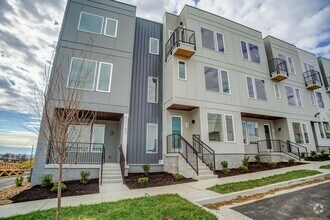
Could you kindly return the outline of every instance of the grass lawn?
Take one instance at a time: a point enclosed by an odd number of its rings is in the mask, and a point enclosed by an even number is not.
[[[330,169],[330,164],[326,165],[320,166],[320,169]]]
[[[207,189],[223,194],[240,191],[268,185],[280,182],[296,179],[309,176],[315,175],[321,173],[319,171],[309,170],[294,170],[296,171],[285,172],[287,173],[275,175],[253,180],[237,182],[224,184],[222,185],[216,185]]]
[[[206,211],[200,207],[189,202],[176,194],[168,194],[166,195],[160,195],[147,198],[148,197],[143,197],[134,199],[122,200],[123,201],[105,203],[90,205],[83,205],[76,207],[68,207],[62,208],[61,219],[80,220],[96,220],[121,219],[126,220],[133,219],[131,220],[142,219],[152,219],[156,220],[163,219],[171,220],[178,219],[201,219],[209,220],[217,219],[214,215]],[[55,219],[56,212],[54,208],[49,210],[32,212],[28,214],[11,217],[5,219],[16,220],[31,220],[40,219],[44,220],[47,219],[51,220]]]

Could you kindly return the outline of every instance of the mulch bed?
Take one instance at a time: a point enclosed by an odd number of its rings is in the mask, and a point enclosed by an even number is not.
[[[237,168],[233,168],[229,170],[231,170],[228,174],[224,174],[221,170],[216,170],[215,173],[220,178],[238,175],[249,173],[252,173],[262,171],[271,170],[275,169],[282,168],[299,165],[305,164],[306,163],[295,162],[295,164],[294,165],[290,165],[286,162],[281,162],[277,163],[276,167],[272,167],[269,163],[263,163],[249,162],[248,171],[243,171]]]
[[[194,182],[195,180],[191,178],[184,178],[180,180],[175,180],[175,179],[172,174],[165,172],[158,172],[154,173],[150,173],[146,176],[145,174],[141,173],[129,173],[127,177],[125,177],[125,183],[129,189],[135,189],[153,187],[169,185],[181,184],[182,183]],[[150,182],[146,183],[138,183],[138,178],[140,178],[141,177],[148,177]]]
[[[43,199],[57,198],[57,192],[52,192],[51,189],[53,185],[45,187],[42,187],[38,185],[31,188],[25,190],[16,195],[9,199],[14,203],[28,201],[38,200]],[[62,192],[62,197],[64,197],[82,195],[90,194],[99,193],[99,180],[97,179],[91,179],[87,184],[83,184],[78,180],[70,181],[66,181],[64,182],[67,187],[67,190],[63,191]]]
[[[330,157],[324,158],[325,157],[321,158],[317,159],[319,160],[314,160],[314,159],[310,157],[305,157],[307,158],[303,158],[307,161],[317,161],[315,162],[322,161],[329,161],[330,159]]]

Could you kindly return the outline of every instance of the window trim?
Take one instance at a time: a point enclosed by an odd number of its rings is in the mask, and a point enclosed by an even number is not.
[[[202,26],[201,25],[201,30],[200,28],[201,34],[201,44],[202,48],[207,49],[213,51],[217,51],[216,44],[217,44],[216,42],[217,40],[215,38],[215,34],[213,34],[217,32],[214,31],[209,29]],[[203,40],[202,29],[209,30],[207,31],[212,31],[212,34],[214,46],[213,50],[212,48],[204,47],[203,44]]]
[[[249,143],[248,131],[247,126],[247,121],[242,121],[242,133],[243,141],[243,145],[248,145]],[[243,128],[243,124],[245,124],[246,135],[245,133],[246,137],[246,144],[244,141],[244,135]]]
[[[240,41],[239,47],[240,45],[241,56],[243,60],[251,62],[256,64],[260,64],[260,66],[262,62],[260,54],[259,46],[253,43],[245,41],[246,40],[240,40],[239,43]],[[258,62],[252,61],[249,47],[249,44],[251,44],[257,47],[258,49],[259,56],[260,62]],[[248,59],[244,58],[243,50],[242,49],[242,44],[240,43],[244,42],[246,46]]]
[[[302,97],[301,89],[299,88],[294,88],[295,94],[297,101],[297,107],[304,108],[303,98]],[[296,90],[300,91],[299,92],[301,104],[301,106],[299,106],[298,96],[297,95]]]
[[[288,87],[292,88],[293,90],[293,91],[295,98],[296,104],[294,105],[289,104],[289,101],[287,96],[287,92],[286,88],[285,88],[285,92],[288,105],[289,106],[301,108],[304,108],[303,99],[302,92],[301,94],[301,89],[299,88],[288,85],[285,85],[285,87]],[[297,93],[296,95],[296,90],[299,90],[300,97],[302,106],[299,106],[298,102]]]
[[[154,104],[158,103],[159,99],[158,95],[159,91],[159,78],[157,77],[152,76],[148,76],[148,80],[147,85],[148,89],[147,87],[147,102],[150,103]],[[156,100],[158,101],[150,101],[149,92],[149,79],[152,78],[156,78],[157,80],[157,86],[156,90],[158,90],[154,92],[156,92],[155,97],[156,95]]]
[[[274,90],[275,98],[280,99],[281,99],[281,93],[279,83],[273,83]],[[279,96],[277,96],[276,92],[277,94],[276,89],[276,85],[278,89]]]
[[[145,147],[146,154],[158,154],[158,150],[159,146],[158,147],[159,141],[158,135],[159,137],[158,130],[159,128],[157,123],[147,123],[146,130],[146,149]],[[157,127],[156,131],[157,141],[156,152],[148,152],[147,147],[148,147],[147,143],[148,145],[148,126],[150,125],[156,125]]]
[[[309,131],[307,123],[301,123],[301,126],[304,139],[304,143],[306,144],[310,144],[311,142],[310,138]],[[306,132],[308,136],[309,143],[306,142],[306,137],[304,131],[304,126],[303,126],[304,124],[306,128]]]
[[[215,48],[216,46],[215,51],[218,52],[222,54],[226,54],[226,50],[225,39],[224,34],[222,32],[216,31],[214,35],[215,39],[215,45],[216,43]],[[218,41],[217,34],[221,34],[222,36],[223,42],[224,52],[219,51],[218,48]]]
[[[231,86],[230,75],[228,70],[211,65],[208,65],[204,64],[203,67],[204,83],[205,91],[207,92],[226,95],[231,95]],[[205,67],[210,68],[216,69],[217,70],[218,78],[219,92],[208,90],[206,89],[205,72]],[[226,72],[228,77],[229,93],[224,93],[223,90],[222,75],[222,71]]]
[[[96,144],[94,143],[94,126],[104,127],[102,128],[104,128],[103,139],[103,144],[104,146],[105,131],[105,125],[103,124],[94,124],[94,125],[89,127],[91,127],[92,141],[91,141],[92,143],[90,144]],[[90,151],[90,152],[97,153],[102,153],[102,151],[93,151],[93,146],[91,146]],[[97,144],[101,144],[99,143],[95,143]]]
[[[104,30],[104,35],[107,36],[115,38],[117,37],[118,24],[118,20],[110,18],[106,18],[105,21],[106,19]],[[108,20],[111,20],[116,22],[115,33],[115,35],[114,36],[106,34]]]
[[[279,53],[277,54],[277,58],[281,59],[280,56],[280,55],[284,57],[285,57],[285,60],[284,61],[286,62],[287,72],[290,74],[297,75],[293,59],[292,57]],[[291,72],[290,64],[289,61],[289,57],[292,61],[292,64],[294,72]]]
[[[178,60],[177,63],[178,64],[177,71],[177,79],[180,80],[187,81],[187,65],[186,61],[182,60]],[[180,69],[180,62],[184,63],[185,71],[185,78],[180,78],[180,71],[179,73]]]
[[[224,116],[224,122],[225,138],[225,142],[230,143],[236,143],[236,135],[235,130],[234,115],[232,114],[223,114]],[[226,120],[226,116],[231,116],[232,119],[233,131],[234,140],[232,141],[228,141],[228,137]]]
[[[312,91],[314,92],[316,104],[319,109],[325,109],[325,105],[322,93],[319,91]],[[316,93],[319,93],[322,99],[322,100],[324,107],[320,107],[317,99]]]
[[[247,95],[249,99],[257,100],[262,101],[268,102],[267,88],[266,84],[266,80],[258,77],[254,77],[247,75],[246,74],[246,78],[245,82],[247,90]],[[255,83],[255,79],[262,80],[264,81],[266,100],[261,99],[257,98],[257,91]],[[251,78],[252,80],[253,93],[253,97],[250,97],[249,94],[249,90],[247,80],[247,78]]]
[[[67,82],[67,86],[65,87],[72,89],[76,89],[88,91],[95,91],[95,78],[97,71],[98,68],[97,67],[98,62],[95,60],[90,60],[82,58],[75,57],[71,57],[71,59],[69,71]],[[92,89],[78,88],[74,87],[70,87],[69,84],[71,72],[72,65],[73,59],[83,60],[90,61],[95,63],[95,70],[93,80],[93,87]]]
[[[236,136],[234,120],[234,116],[233,114],[223,113],[215,112],[211,111],[207,111],[206,114],[207,133],[208,138],[208,142],[215,143],[236,143]],[[223,139],[222,141],[210,141],[209,138],[209,133],[208,118],[208,114],[212,114],[221,115],[221,119],[222,119],[221,123]],[[232,117],[233,128],[234,140],[235,141],[228,141],[227,134],[226,118],[224,117],[227,115]]]
[[[112,76],[113,72],[113,65],[112,63],[100,62],[99,63],[98,72],[96,86],[96,91],[101,92],[110,93],[111,89]],[[110,65],[111,66],[111,70],[109,80],[109,87],[107,91],[101,90],[99,90],[99,81],[101,68],[102,64]]]
[[[159,39],[151,37],[149,39],[149,54],[158,55],[159,55]],[[152,40],[156,40],[157,42],[157,52],[155,53],[151,51],[151,44]]]
[[[302,122],[292,121],[291,123],[293,132],[293,136],[294,134],[293,123],[299,124],[300,130],[302,135],[303,143],[299,143],[302,144],[311,144],[310,133],[308,128],[307,123]],[[304,134],[303,123],[306,127],[306,129],[309,139],[309,143],[306,143],[305,132]],[[295,140],[295,137],[294,138]],[[296,143],[296,140],[295,141]]]
[[[220,78],[219,80],[221,81],[220,86],[221,84],[221,89],[220,93],[226,95],[231,95],[231,86],[229,72],[227,70],[223,69],[219,69],[218,72],[219,70],[218,74],[220,74]],[[228,77],[229,92],[228,93],[224,93],[223,90],[223,86],[222,75],[222,71],[226,72]]]
[[[102,35],[104,26],[104,18],[103,16],[97,15],[90,13],[82,11],[80,12],[80,16],[79,18],[77,30],[81,31],[95,34]],[[80,26],[80,25],[82,14],[87,14],[102,18],[102,24],[100,33],[93,32],[91,31],[83,30],[79,28]]]
[[[289,73],[295,75],[297,75],[295,67],[294,62],[292,57],[287,56],[287,60],[289,65],[290,65],[289,58],[292,60],[292,65],[294,72],[291,72],[291,67]]]
[[[244,135],[243,138],[243,144],[245,145],[249,145],[251,144],[250,142],[250,138],[249,134],[248,123],[257,123],[258,127],[258,139],[257,141],[261,140],[260,139],[260,131],[259,122],[257,121],[247,120],[243,120],[242,123],[245,123],[246,129],[246,137],[247,143],[244,143]],[[252,143],[252,146],[253,145],[258,143]],[[242,131],[243,133],[243,130]]]

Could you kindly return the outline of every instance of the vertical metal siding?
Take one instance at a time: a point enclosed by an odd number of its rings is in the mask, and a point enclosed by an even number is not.
[[[128,127],[128,137],[127,158],[128,164],[158,164],[159,160],[162,159],[162,55],[163,41],[162,39],[163,25],[155,22],[139,18],[136,18],[136,24],[133,57],[130,105]],[[147,123],[154,123],[158,124],[158,154],[146,154],[146,131]],[[148,77],[150,76],[158,77],[159,82],[158,89],[158,103],[147,103],[148,81]],[[150,37],[159,39],[159,55],[149,54],[149,41]]]

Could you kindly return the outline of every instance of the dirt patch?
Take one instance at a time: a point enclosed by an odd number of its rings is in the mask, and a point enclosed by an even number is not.
[[[304,163],[296,162],[294,165],[290,165],[286,162],[281,162],[277,163],[275,167],[272,166],[268,163],[262,163],[250,162],[248,168],[250,168],[246,171],[243,171],[237,168],[229,169],[231,170],[230,173],[225,174],[220,170],[216,170],[215,173],[220,178],[231,176],[239,175],[248,173],[252,173],[256,172],[269,170],[283,168],[293,166],[302,165],[306,163]]]
[[[29,184],[25,183],[22,187],[18,187],[14,186],[0,191],[0,205],[21,202],[38,200],[43,199],[57,198],[57,192],[51,192],[52,185],[47,187],[35,186],[29,189]],[[86,184],[80,183],[80,180],[70,181],[66,181],[64,182],[68,189],[62,192],[62,197],[82,195],[90,194],[99,193],[99,179],[92,179]]]
[[[203,205],[206,207],[210,209],[217,210],[221,207],[231,205],[235,203],[242,203],[247,201],[256,200],[260,199],[268,195],[270,195],[274,194],[279,191],[291,189],[298,187],[309,185],[316,183],[327,181],[330,181],[330,177],[324,177],[326,178],[317,179],[297,184],[291,186],[287,186],[273,189],[268,191],[264,193],[259,193],[254,195],[248,196],[239,196],[234,199],[231,200],[214,203]]]
[[[178,184],[192,182],[197,181],[191,178],[184,178],[179,180],[175,180],[174,175],[169,173],[163,172],[159,172],[155,173],[149,173],[148,176],[142,173],[129,173],[129,174],[125,179],[125,183],[129,189],[133,189],[144,188],[161,186]],[[141,177],[146,177],[150,178],[148,183],[138,183],[138,178],[140,178]]]

